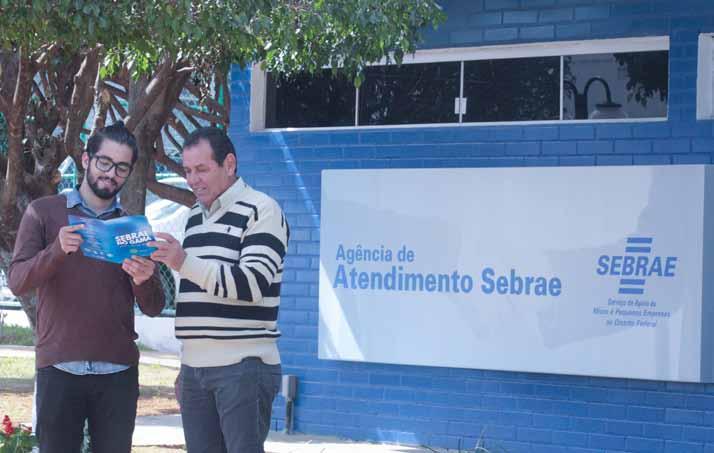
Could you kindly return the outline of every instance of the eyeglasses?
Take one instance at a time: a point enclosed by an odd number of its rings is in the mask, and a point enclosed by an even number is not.
[[[119,163],[116,163],[111,159],[105,156],[94,156],[95,160],[95,167],[99,170],[103,172],[110,172],[115,167],[115,174],[120,177],[125,178],[129,176],[132,170],[132,165],[123,162]]]

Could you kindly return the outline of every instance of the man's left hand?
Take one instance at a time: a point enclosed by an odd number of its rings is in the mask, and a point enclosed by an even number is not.
[[[125,259],[122,265],[123,270],[131,276],[135,285],[140,285],[153,276],[156,264],[152,261],[148,259],[136,256],[134,256],[130,259]]]
[[[157,248],[158,249],[151,254],[151,259],[165,264],[175,271],[179,271],[186,257],[186,253],[182,247],[179,241],[169,234],[165,233],[155,233],[156,237],[164,241],[157,241],[146,243],[149,246]]]

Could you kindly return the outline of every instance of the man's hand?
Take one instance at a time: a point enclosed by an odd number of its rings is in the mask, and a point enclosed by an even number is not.
[[[77,225],[70,225],[60,228],[58,235],[58,239],[62,250],[66,255],[78,251],[83,240],[82,236],[75,232],[84,228],[85,224],[79,224]]]
[[[154,241],[147,243],[148,246],[158,248],[151,255],[152,260],[163,263],[175,271],[179,271],[186,257],[186,253],[179,242],[172,236],[166,233],[155,233],[156,237],[164,241]]]
[[[135,285],[140,285],[152,277],[156,264],[152,261],[138,256],[134,256],[130,259],[125,259],[122,265],[123,270],[131,276]]]

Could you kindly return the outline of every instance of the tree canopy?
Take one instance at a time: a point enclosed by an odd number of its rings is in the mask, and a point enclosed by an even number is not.
[[[343,72],[360,84],[364,67],[383,58],[397,62],[415,50],[423,27],[438,25],[445,18],[435,0],[113,0],[0,0],[0,113],[5,119],[7,135],[6,152],[0,155],[0,271],[7,270],[22,212],[34,198],[56,192],[59,181],[58,165],[69,156],[78,164],[84,146],[82,138],[107,122],[123,119],[137,138],[141,153],[121,198],[129,212],[142,212],[147,187],[158,195],[186,204],[194,203],[191,192],[159,183],[154,175],[157,162],[181,175],[181,165],[167,151],[166,140],[180,150],[181,137],[200,124],[229,125],[228,70],[231,64],[245,65],[260,61],[266,70],[284,73],[315,72],[327,66]],[[29,315],[32,303],[22,302]]]

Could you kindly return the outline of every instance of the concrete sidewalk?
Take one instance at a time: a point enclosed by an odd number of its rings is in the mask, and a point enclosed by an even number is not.
[[[387,453],[398,453],[409,452],[413,453],[440,452],[446,451],[415,447],[352,441],[333,437],[315,436],[300,434],[289,435],[271,431],[265,444],[266,453]],[[133,446],[184,446],[184,441],[180,415],[164,415],[166,416],[138,417],[133,439]]]
[[[271,431],[265,446],[266,453],[408,453],[447,452],[448,450],[423,447],[415,447],[354,441],[332,437],[316,436],[301,434],[295,434],[289,435]],[[185,446],[180,414],[169,415],[137,417],[133,440],[133,446]],[[151,351],[141,351],[139,363],[165,366],[177,368],[181,365],[177,356]],[[0,345],[0,357],[19,357],[34,358],[34,348],[25,346],[14,346]]]

